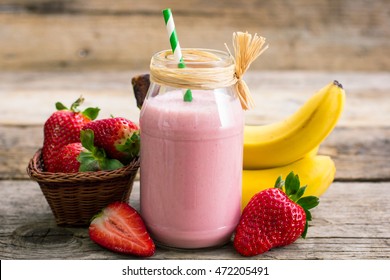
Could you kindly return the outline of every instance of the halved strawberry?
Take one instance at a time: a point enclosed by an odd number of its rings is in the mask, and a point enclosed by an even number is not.
[[[136,210],[126,203],[122,202],[114,202],[103,209],[101,213],[94,217],[89,227],[89,235],[92,240],[101,246],[112,251],[127,254],[143,257],[148,257],[153,255],[155,251],[155,245],[153,241],[150,237],[147,231],[144,223],[141,217]]]

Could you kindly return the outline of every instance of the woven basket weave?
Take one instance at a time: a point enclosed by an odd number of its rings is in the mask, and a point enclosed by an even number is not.
[[[39,149],[30,161],[27,168],[27,172],[32,180],[36,181],[39,185],[54,215],[57,225],[62,226],[85,226],[89,225],[91,218],[111,202],[118,201],[128,202],[135,177],[139,168],[139,158],[134,159],[130,164],[118,169],[111,171],[83,172],[73,173],[52,173],[43,171],[43,163],[41,155],[41,149]]]

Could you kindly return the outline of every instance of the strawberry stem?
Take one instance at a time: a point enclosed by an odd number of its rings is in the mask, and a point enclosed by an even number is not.
[[[60,102],[56,102],[55,105],[56,109],[59,110],[69,110],[76,113],[78,113],[81,111],[77,108],[84,102],[84,99],[81,95],[76,101],[72,103],[70,109],[64,105]],[[99,113],[100,109],[96,107],[97,108],[88,107],[90,108],[86,108],[82,113],[85,117],[91,120],[95,120],[97,117]]]
[[[81,96],[74,102],[73,102],[70,108],[71,111],[74,112],[79,112],[78,107],[84,102],[84,98]]]

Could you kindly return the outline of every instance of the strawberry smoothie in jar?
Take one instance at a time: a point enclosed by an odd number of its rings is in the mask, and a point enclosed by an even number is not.
[[[141,214],[151,235],[156,242],[166,246],[181,248],[200,248],[224,245],[229,241],[240,218],[244,114],[234,84],[234,60],[229,54],[220,51],[197,49],[183,49],[183,55],[186,67],[182,69],[178,68],[170,51],[163,51],[153,56],[151,63],[151,85],[141,111],[140,120],[141,142],[141,197]],[[188,98],[188,90],[192,96]]]

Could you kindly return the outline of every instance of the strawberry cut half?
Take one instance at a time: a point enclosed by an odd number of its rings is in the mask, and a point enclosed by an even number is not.
[[[126,203],[122,202],[114,202],[106,207],[97,215],[93,219],[89,227],[89,235],[92,241],[109,250],[120,253],[133,255],[141,257],[151,257],[155,252],[155,244],[148,233],[145,225],[141,217],[136,210]]]

